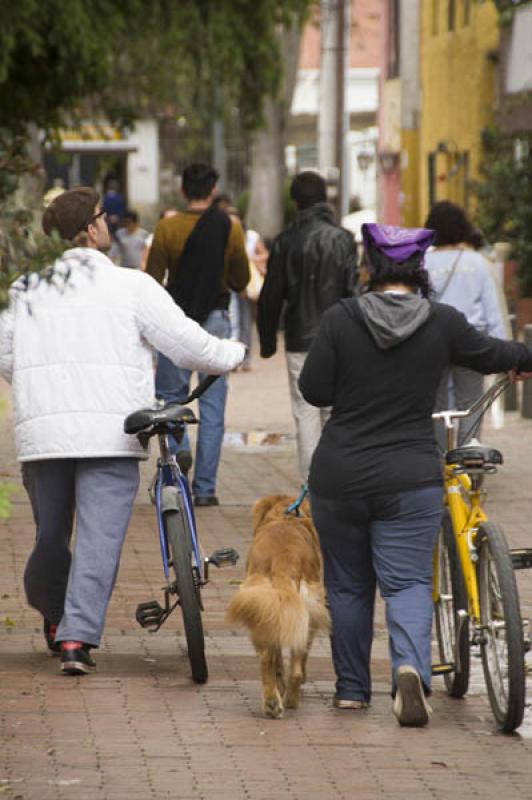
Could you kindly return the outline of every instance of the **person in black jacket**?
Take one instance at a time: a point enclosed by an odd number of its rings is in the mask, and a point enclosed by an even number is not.
[[[337,678],[335,704],[339,708],[366,708],[371,698],[370,658],[375,590],[377,583],[386,606],[392,673],[393,710],[400,724],[421,726],[429,721],[430,709],[425,698],[431,691],[432,556],[442,512],[442,470],[431,416],[441,375],[452,363],[487,374],[513,370],[520,372],[532,370],[532,350],[520,343],[487,337],[469,324],[464,316],[451,306],[429,302],[429,277],[423,266],[423,255],[432,240],[433,231],[403,229],[371,224],[362,227],[369,264],[369,292],[360,297],[342,301],[326,311],[300,376],[299,386],[306,401],[318,407],[333,407],[313,457],[309,479],[312,513],[322,547],[325,581],[332,619],[332,653]]]
[[[295,419],[300,470],[303,480],[307,479],[312,453],[318,441],[327,413],[312,407],[303,400],[297,383],[306,355],[318,329],[320,319],[324,311],[340,299],[351,296],[357,281],[356,248],[352,234],[338,226],[334,220],[332,209],[326,202],[326,185],[324,179],[314,171],[304,171],[293,179],[290,192],[298,210],[295,221],[274,240],[268,261],[266,277],[258,302],[257,317],[261,357],[268,358],[275,354],[277,346],[277,332],[282,311],[284,306],[285,345],[293,415]]]

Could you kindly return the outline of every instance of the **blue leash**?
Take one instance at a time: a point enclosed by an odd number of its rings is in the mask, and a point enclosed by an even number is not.
[[[301,515],[299,509],[303,501],[308,493],[308,485],[309,484],[305,483],[302,488],[300,493],[296,500],[286,509],[285,514],[295,513],[297,517]]]

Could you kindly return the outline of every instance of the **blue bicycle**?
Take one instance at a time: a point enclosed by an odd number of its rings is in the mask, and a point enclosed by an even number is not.
[[[166,583],[164,590],[164,607],[155,600],[139,604],[136,611],[137,623],[155,633],[177,606],[181,608],[189,658],[193,680],[198,683],[206,683],[208,676],[202,618],[201,588],[208,582],[210,563],[217,567],[238,562],[239,554],[232,548],[221,548],[207,558],[203,557],[199,542],[189,483],[176,458],[169,450],[169,436],[179,444],[182,440],[186,425],[199,423],[193,411],[185,406],[205,392],[218,376],[207,376],[182,404],[170,403],[161,408],[139,410],[129,415],[124,422],[124,432],[136,435],[146,448],[152,436],[157,436],[160,450],[155,476],[149,490],[150,498],[155,507],[163,567]]]

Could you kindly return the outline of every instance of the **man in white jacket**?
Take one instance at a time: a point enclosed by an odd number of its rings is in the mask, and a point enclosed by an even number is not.
[[[138,486],[138,460],[148,456],[135,437],[123,433],[124,418],[133,411],[154,403],[153,348],[163,353],[178,366],[213,374],[228,373],[242,362],[246,349],[241,343],[215,338],[186,316],[157,281],[141,271],[117,269],[104,253],[110,246],[109,232],[96,190],[84,187],[62,193],[44,212],[42,224],[47,235],[54,230],[74,245],[55,263],[46,279],[33,275],[26,286],[22,281],[12,287],[10,307],[0,315],[0,372],[12,385],[17,453],[22,465],[24,483],[31,501],[37,529],[36,544],[25,568],[24,581],[28,602],[43,615],[45,636],[50,651],[61,655],[61,670],[72,675],[90,672],[95,665],[88,650],[99,646],[106,612],[116,578],[123,543]],[[76,542],[72,555],[69,547],[76,515]]]

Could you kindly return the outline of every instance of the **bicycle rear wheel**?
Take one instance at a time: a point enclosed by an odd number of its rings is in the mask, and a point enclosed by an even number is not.
[[[436,629],[440,661],[443,665],[455,664],[455,671],[443,673],[446,690],[451,697],[460,698],[466,694],[469,685],[470,665],[469,620],[465,618],[460,629],[458,647],[456,647],[456,639],[459,628],[459,610],[468,610],[467,597],[461,567],[459,561],[449,512],[446,510],[443,515],[438,540],[438,565],[439,595],[435,605]]]
[[[479,551],[478,578],[480,609],[480,618],[482,629],[481,652],[484,675],[491,707],[499,728],[505,732],[513,732],[522,723],[525,701],[525,658],[524,639],[518,591],[509,550],[503,531],[499,526],[491,523],[484,523],[479,526],[477,537]]]
[[[182,614],[189,658],[193,680],[197,683],[206,683],[208,676],[208,670],[205,655],[205,648],[199,591],[194,577],[192,565],[192,544],[188,521],[183,510],[178,511],[172,510],[164,513],[164,521],[169,549],[169,554],[176,578],[177,591]]]

